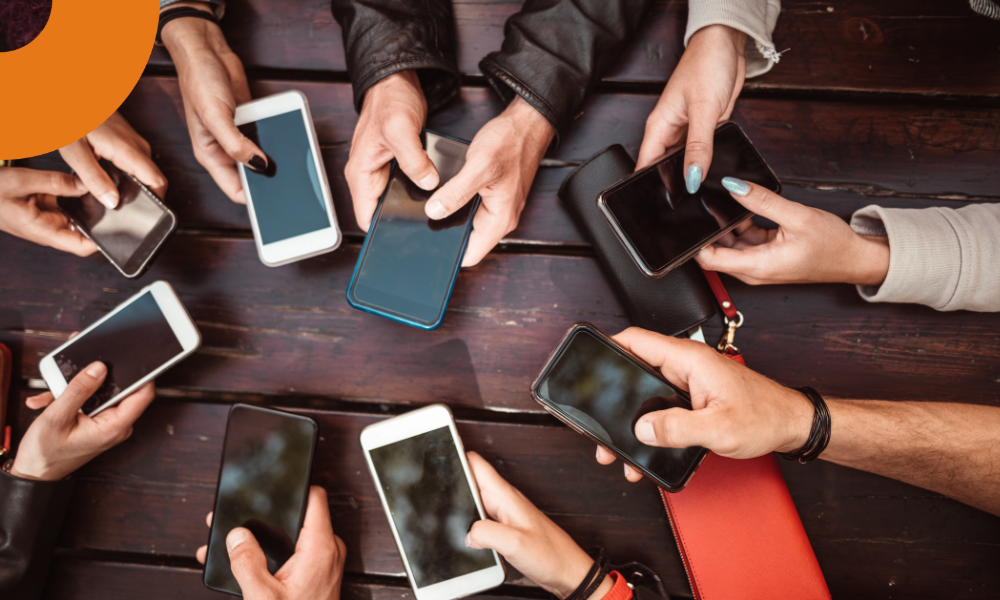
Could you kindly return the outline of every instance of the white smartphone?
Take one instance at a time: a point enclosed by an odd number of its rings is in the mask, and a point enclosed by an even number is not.
[[[238,163],[242,185],[247,201],[254,236],[261,261],[267,266],[278,266],[334,250],[340,245],[342,237],[333,207],[330,189],[306,97],[299,91],[289,91],[263,98],[238,106],[235,112],[235,122],[239,130],[267,155],[268,163],[265,173],[257,173]]]
[[[101,361],[107,366],[108,373],[103,384],[80,410],[91,417],[112,406],[192,353],[201,345],[201,335],[171,286],[166,281],[157,281],[145,287],[107,315],[43,358],[39,366],[42,377],[55,397],[59,397],[65,390],[70,380],[93,361]]]
[[[450,410],[445,405],[432,405],[366,427],[360,434],[361,443],[407,574],[417,600],[451,600],[475,594],[502,584],[506,576],[504,563],[495,551],[469,549],[465,543],[466,534],[474,523],[485,518],[481,500]]]

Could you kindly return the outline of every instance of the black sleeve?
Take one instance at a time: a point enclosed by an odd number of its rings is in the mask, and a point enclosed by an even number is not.
[[[43,592],[53,551],[68,508],[73,485],[72,478],[54,482],[39,481],[17,478],[0,469],[0,598],[7,600],[37,600]]]
[[[505,38],[501,50],[490,54],[480,62],[480,69],[503,100],[508,104],[517,93],[544,115],[558,133],[576,116],[586,96],[615,63],[637,29],[652,0],[526,0],[520,12],[509,18],[505,26]]]
[[[332,12],[342,29],[348,73],[352,82],[355,108],[360,113],[366,91],[379,80],[394,73],[413,69],[417,70],[430,112],[440,108],[459,92],[460,78],[457,66],[454,17],[450,0],[332,0]]]

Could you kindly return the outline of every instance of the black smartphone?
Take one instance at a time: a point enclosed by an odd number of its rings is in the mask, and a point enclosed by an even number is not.
[[[353,307],[422,329],[431,330],[441,325],[472,229],[474,216],[480,202],[478,194],[459,210],[439,222],[425,216],[424,205],[434,192],[419,189],[398,167],[394,160],[388,184],[380,200],[347,291],[347,299]],[[426,130],[421,135],[422,143],[439,174],[442,185],[458,173],[464,165],[468,142]]]
[[[228,420],[203,580],[208,588],[237,595],[243,594],[232,573],[226,542],[227,534],[236,527],[244,527],[251,531],[263,550],[266,558],[268,571],[273,575],[293,554],[305,515],[313,456],[318,435],[318,425],[311,418],[237,403],[231,408]]]
[[[532,395],[545,409],[572,428],[605,448],[669,492],[681,491],[708,452],[702,446],[677,449],[652,447],[642,443],[634,435],[635,424],[643,416],[651,412],[673,408],[691,409],[690,398],[656,371],[588,323],[575,323],[550,358],[531,388]]]
[[[734,177],[757,184],[778,194],[781,190],[781,183],[736,123],[726,122],[718,126],[715,132],[712,164],[698,191],[693,194],[687,192],[684,179],[684,149],[672,153],[610,187],[598,196],[598,206],[640,270],[648,277],[658,278],[690,259],[699,251],[729,232],[752,214],[733,198],[720,181],[725,177]]]
[[[177,219],[174,213],[150,190],[135,178],[119,169],[108,161],[102,159],[99,164],[106,171],[118,190],[120,199],[116,208],[109,209],[89,193],[80,197],[60,197],[57,201],[61,210],[84,236],[93,241],[98,248],[125,277],[132,279],[140,277],[148,268],[169,237],[177,228]]]

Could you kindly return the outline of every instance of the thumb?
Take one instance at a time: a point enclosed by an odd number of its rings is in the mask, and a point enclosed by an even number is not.
[[[519,530],[513,527],[489,520],[481,520],[474,523],[466,537],[466,546],[473,549],[492,549],[506,557],[515,557],[521,544],[522,536]]]
[[[46,410],[58,424],[65,428],[74,424],[82,406],[100,387],[104,381],[107,373],[107,368],[102,362],[93,362],[74,377],[63,392]]]
[[[647,414],[636,423],[634,434],[638,440],[646,445],[669,448],[685,448],[693,446],[700,446],[712,449],[716,438],[717,424],[715,423],[718,410],[711,406],[696,411],[683,408],[672,408]]]
[[[22,168],[9,168],[10,173],[16,176],[12,178],[12,192],[15,197],[23,197],[35,194],[46,194],[56,196],[64,196],[75,197],[85,194],[88,190],[84,184],[78,177],[65,173],[53,171],[44,171]]]
[[[226,544],[230,560],[232,572],[240,587],[244,597],[277,597],[272,591],[277,585],[277,580],[267,571],[267,560],[258,542],[250,531],[240,526],[230,531],[226,539]]]
[[[731,193],[732,197],[751,212],[771,220],[780,226],[787,228],[801,219],[807,211],[806,207],[798,203],[786,199],[775,193],[756,184],[733,177],[724,177],[721,184]]]
[[[422,189],[429,191],[433,190],[440,184],[440,177],[428,154],[420,143],[419,128],[414,131],[396,132],[395,136],[389,139],[391,149],[400,169],[414,182]]]
[[[466,204],[489,183],[488,174],[491,170],[488,164],[483,164],[479,161],[469,161],[462,167],[461,171],[434,193],[425,205],[425,211],[428,217],[435,220],[440,220],[450,215]]]

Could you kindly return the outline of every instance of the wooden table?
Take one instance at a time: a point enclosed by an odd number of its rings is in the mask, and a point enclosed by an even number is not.
[[[228,201],[193,159],[174,70],[160,49],[121,111],[149,142],[171,185],[167,200],[180,217],[181,228],[147,276],[129,282],[100,256],[82,260],[0,235],[0,337],[19,357],[16,398],[26,396],[40,357],[150,281],[162,278],[173,283],[204,334],[203,349],[160,379],[157,400],[137,424],[132,439],[82,468],[54,564],[48,597],[62,599],[221,598],[203,587],[194,551],[207,540],[204,515],[212,506],[227,411],[234,401],[286,407],[314,417],[322,427],[313,479],[329,491],[334,527],[349,547],[344,598],[369,600],[412,597],[357,441],[361,426],[436,401],[454,408],[464,440],[586,547],[602,543],[617,560],[638,559],[660,571],[671,593],[690,593],[654,487],[627,484],[618,468],[602,468],[593,460],[593,445],[541,412],[527,389],[548,353],[571,323],[585,318],[611,333],[626,327],[627,321],[593,256],[554,195],[570,167],[615,141],[637,153],[645,120],[681,53],[687,5],[677,0],[656,3],[639,36],[540,170],[519,228],[476,268],[462,270],[443,327],[426,333],[350,309],[343,295],[362,242],[342,174],[355,121],[339,32],[325,0],[231,0],[223,25],[232,46],[245,62],[255,96],[299,88],[310,100],[346,241],[338,252],[280,268],[268,269],[257,258],[245,208]],[[872,202],[892,207],[959,206],[1000,197],[1000,23],[973,15],[964,1],[886,0],[875,6],[867,2],[787,0],[773,39],[784,54],[772,73],[748,83],[734,114],[783,181],[788,198],[844,216]],[[724,277],[747,319],[737,341],[754,369],[785,383],[852,398],[939,400],[997,404],[1000,391],[1000,316],[865,303],[849,285],[751,287]],[[789,487],[835,598],[980,598],[1000,595],[1000,520],[931,492],[822,461],[806,466],[782,462]],[[468,139],[501,107],[477,70],[478,59],[501,44],[503,24],[519,0],[466,0],[455,4],[464,86],[460,100],[430,118],[429,127]],[[515,574],[493,597],[534,599],[541,593]],[[35,415],[20,405],[12,410],[18,438]],[[50,154],[28,164],[49,169],[62,161]]]

